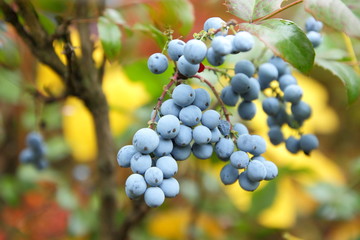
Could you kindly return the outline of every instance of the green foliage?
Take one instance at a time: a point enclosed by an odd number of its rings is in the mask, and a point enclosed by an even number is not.
[[[310,71],[313,65],[315,54],[312,44],[301,29],[292,21],[280,19],[270,19],[261,22],[258,24],[254,24],[244,23],[240,24],[240,28],[249,32],[257,37],[269,47],[276,56],[279,56],[291,64],[300,71],[306,73]]]
[[[2,68],[0,68],[0,99],[5,102],[10,103],[17,103],[20,98],[21,94],[20,84],[21,80],[21,76],[19,71],[12,71]]]
[[[347,1],[348,6],[340,0],[305,0],[305,9],[309,12],[319,20],[323,22],[330,27],[335,29],[339,31],[343,31],[350,36],[360,38],[360,24],[359,13],[360,9],[358,1]],[[353,10],[352,4],[354,4],[354,8],[355,14]]]
[[[3,66],[7,68],[13,69],[19,67],[20,63],[20,56],[18,48],[18,45],[12,40],[7,37],[8,36],[3,35],[2,31],[6,31],[6,29],[2,30],[1,28],[0,30],[0,34],[1,32],[0,39],[0,65]]]
[[[262,188],[254,192],[252,198],[252,203],[251,207],[249,211],[249,214],[256,216],[262,212],[264,210],[272,205],[276,197],[278,188],[277,181],[278,183],[278,177],[276,180],[270,181]]]
[[[40,22],[48,34],[53,34],[55,31],[57,26],[56,25],[56,24],[53,19],[50,18],[43,14],[39,13],[38,15],[39,19]]]
[[[119,55],[121,48],[121,32],[117,24],[109,20],[108,18],[104,17],[100,17],[98,21],[98,25],[99,37],[104,50],[106,56],[109,60],[113,60]]]
[[[285,0],[272,0],[268,1],[260,0],[227,0],[226,5],[231,13],[236,16],[246,21],[251,22],[256,19],[258,19],[271,13],[281,8],[281,3]]]
[[[342,81],[346,88],[349,103],[353,103],[359,97],[360,93],[360,78],[359,74],[357,74],[351,66],[347,65],[344,63],[322,59],[316,59],[316,64],[325,69],[329,71],[336,76]]]

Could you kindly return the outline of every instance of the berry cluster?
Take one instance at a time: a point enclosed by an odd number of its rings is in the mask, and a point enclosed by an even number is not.
[[[307,154],[318,147],[318,140],[314,134],[302,134],[300,128],[305,120],[311,116],[311,107],[301,100],[303,92],[292,75],[289,65],[277,56],[257,67],[250,60],[241,60],[235,64],[233,76],[217,68],[225,62],[226,55],[247,52],[254,47],[254,39],[250,33],[243,31],[235,32],[234,36],[227,33],[229,29],[235,30],[233,22],[227,23],[216,16],[205,21],[203,30],[186,43],[179,39],[169,39],[165,48],[169,57],[175,64],[175,72],[170,82],[165,88],[152,113],[149,128],[142,128],[135,133],[132,144],[122,147],[119,151],[117,157],[118,164],[122,167],[130,167],[133,172],[126,181],[125,192],[129,198],[134,199],[143,196],[147,205],[151,207],[161,206],[166,197],[175,197],[179,192],[179,183],[174,177],[178,170],[177,162],[188,159],[192,153],[197,159],[208,159],[213,155],[227,163],[221,170],[220,177],[223,184],[228,185],[238,181],[241,188],[248,191],[254,191],[262,180],[270,180],[278,176],[278,168],[274,163],[265,159],[262,155],[266,150],[266,142],[260,135],[250,135],[247,127],[241,123],[231,124],[226,106],[236,106],[242,120],[252,120],[257,111],[254,99],[263,99],[262,108],[268,116],[269,135],[271,143],[276,145],[285,142],[288,150],[294,154],[301,150]],[[218,93],[214,86],[199,74],[205,69],[224,74],[230,79],[229,84]],[[163,73],[169,66],[168,58],[162,53],[155,53],[148,58],[148,69],[155,74]],[[203,88],[194,89],[186,83],[188,78],[196,78],[208,85],[216,97],[221,108],[221,113],[209,108],[211,99],[209,93]],[[290,136],[285,140],[282,130],[284,123],[297,131],[301,138]],[[171,92],[171,98],[165,100],[165,95]],[[204,58],[211,66],[203,66]]]
[[[32,132],[27,135],[26,140],[27,148],[23,149],[20,154],[19,158],[21,163],[28,164],[33,164],[37,169],[41,170],[47,167],[48,163],[45,157],[46,149],[42,136],[38,133],[36,132]]]
[[[323,23],[321,21],[317,21],[314,17],[309,17],[306,22],[305,25],[306,34],[308,38],[313,45],[314,48],[318,47],[321,43],[322,41],[322,37],[320,33],[323,27]]]

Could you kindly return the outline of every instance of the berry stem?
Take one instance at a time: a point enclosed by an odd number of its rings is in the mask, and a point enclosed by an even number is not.
[[[260,22],[267,19],[268,19],[281,12],[293,6],[303,2],[303,0],[298,0],[296,1],[295,1],[287,5],[286,5],[283,7],[267,15],[255,20],[255,21],[252,22],[254,23]]]
[[[230,123],[230,114],[227,109],[219,94],[215,88],[212,84],[212,83],[208,81],[208,80],[203,77],[199,75],[194,75],[193,77],[198,79],[208,85],[214,94],[221,106],[221,108],[227,121]]]
[[[220,73],[220,74],[225,76],[230,79],[231,79],[231,75],[227,73],[227,70],[224,70],[217,68],[209,66],[205,66],[205,70],[206,68],[207,70]]]
[[[154,109],[155,111],[150,120],[148,124],[149,124],[149,128],[154,129],[156,124],[155,125],[155,120],[160,108],[163,101],[165,97],[169,90],[178,79],[178,72],[176,71],[174,75],[171,78],[170,82],[165,86],[164,85],[163,91],[161,95],[158,99],[158,101]]]

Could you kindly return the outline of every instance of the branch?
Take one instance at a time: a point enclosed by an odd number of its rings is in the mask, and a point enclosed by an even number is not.
[[[52,41],[47,42],[45,45],[41,46],[37,43],[36,38],[32,32],[27,32],[21,23],[20,23],[18,14],[4,1],[6,0],[0,0],[0,7],[3,12],[5,19],[8,23],[12,24],[19,35],[35,56],[43,63],[49,66],[63,79],[65,78],[66,74],[66,69],[64,65],[56,54],[54,50],[52,45]],[[25,3],[24,1],[24,5],[30,4],[29,2]]]

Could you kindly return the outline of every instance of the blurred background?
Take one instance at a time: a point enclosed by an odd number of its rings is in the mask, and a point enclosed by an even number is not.
[[[179,164],[180,195],[173,199],[167,199],[164,205],[149,212],[142,221],[137,222],[130,234],[130,239],[228,239],[297,239],[360,240],[360,101],[348,105],[346,91],[341,81],[329,72],[315,65],[308,77],[293,69],[293,73],[304,90],[304,100],[312,106],[313,113],[311,119],[305,123],[304,132],[317,134],[321,146],[309,156],[302,153],[294,155],[287,152],[284,145],[274,146],[269,143],[267,135],[266,115],[260,111],[252,121],[244,122],[253,133],[264,136],[268,144],[266,158],[276,163],[279,168],[279,176],[271,182],[263,182],[258,190],[250,193],[243,190],[236,183],[227,187],[220,183],[219,172],[224,163],[215,159],[199,160],[193,157]],[[36,93],[46,96],[61,96],[64,87],[56,74],[50,69],[36,60],[11,26],[1,21],[0,26],[0,239],[102,239],[95,230],[98,223],[99,197],[94,190],[96,178],[96,145],[92,118],[81,101],[73,97],[44,103]],[[201,31],[205,20],[210,17],[218,16],[227,21],[235,18],[227,10],[223,0],[107,0],[105,13],[112,17],[121,30],[121,51],[114,61],[106,62],[103,89],[109,102],[111,127],[117,151],[123,145],[130,144],[134,133],[140,128],[147,126],[151,111],[173,71],[171,66],[164,74],[154,75],[149,72],[146,65],[147,58],[153,53],[161,51],[166,40],[162,32],[169,29],[174,30],[173,38],[192,39],[193,33]],[[40,169],[19,162],[19,154],[26,146],[26,135],[34,131],[41,131],[47,148],[48,168]],[[72,17],[72,0],[32,0],[49,32],[54,28],[56,17]],[[323,32],[324,43],[316,50],[317,56],[332,56],[340,59],[349,57],[346,41],[342,34],[336,32],[325,26]],[[124,184],[131,170],[116,167],[117,195],[117,220],[120,224],[128,213],[131,203],[124,193]],[[302,29],[308,14],[300,4],[274,17],[294,20]],[[255,48],[247,53],[228,58],[225,67],[232,67],[238,59],[255,59],[265,46],[258,41]],[[93,57],[100,64],[103,52],[97,33],[97,18],[76,21],[94,21],[93,29],[96,46]],[[351,39],[356,55],[360,57],[360,40]],[[75,26],[70,34],[76,47],[79,43],[79,38]],[[268,50],[260,61],[266,61],[272,54]],[[231,109],[234,121],[239,121],[235,109]],[[56,47],[59,55],[63,54],[60,42]],[[202,85],[194,80],[192,84],[197,87]],[[215,82],[214,75],[207,76]],[[262,103],[257,100],[259,110]]]

